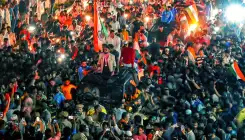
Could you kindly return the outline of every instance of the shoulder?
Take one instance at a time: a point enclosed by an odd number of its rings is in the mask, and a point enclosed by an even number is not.
[[[115,55],[114,55],[110,53],[110,57],[115,58]]]

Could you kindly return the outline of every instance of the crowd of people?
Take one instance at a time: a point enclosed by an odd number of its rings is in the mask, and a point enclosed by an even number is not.
[[[229,1],[194,0],[178,1],[151,0],[145,1],[136,0],[122,1],[98,1],[99,21],[101,28],[99,35],[99,46],[94,46],[94,10],[93,1],[71,1],[68,7],[53,0],[34,1],[22,0],[10,0],[1,5],[0,12],[0,60],[1,64],[0,77],[0,140],[34,139],[39,140],[106,140],[237,140],[245,140],[245,114],[244,110],[245,92],[245,54],[245,42],[243,25],[227,22],[221,9],[214,15],[211,10],[217,8],[224,9]],[[133,88],[124,93],[116,93],[124,97],[108,107],[101,102],[99,95],[91,101],[87,102],[80,98],[80,86],[85,77],[95,73],[107,80],[114,76],[119,75],[123,67],[129,69],[138,75],[139,82],[131,81]],[[190,30],[189,18],[184,8],[195,5],[197,9],[199,21],[195,29]],[[84,88],[82,93],[90,94],[99,93],[98,89]]]

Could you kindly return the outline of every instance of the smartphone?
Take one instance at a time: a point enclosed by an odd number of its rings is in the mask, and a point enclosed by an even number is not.
[[[59,121],[55,120],[57,119],[53,119],[53,122],[51,123],[55,124]]]
[[[19,95],[16,95],[16,98],[19,99]]]
[[[159,131],[157,131],[156,130],[155,135],[159,135]]]
[[[110,131],[110,129],[108,128],[106,128],[106,131]]]
[[[181,126],[181,130],[182,132],[185,128],[182,124]]]
[[[68,119],[74,119],[74,116],[68,116]]]
[[[38,117],[36,117],[36,121],[39,122],[40,120],[40,118]]]
[[[23,118],[22,117],[21,122],[25,122],[25,118]]]

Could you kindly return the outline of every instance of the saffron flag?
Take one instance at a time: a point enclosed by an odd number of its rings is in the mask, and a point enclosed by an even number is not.
[[[198,18],[198,12],[196,6],[197,5],[191,5],[186,8],[185,9],[186,14],[189,24],[194,24],[198,23],[199,19]]]
[[[95,52],[99,52],[100,50],[99,43],[98,28],[98,21],[99,23],[98,18],[99,20],[98,16],[97,1],[98,0],[94,0],[94,30],[93,34],[94,44],[94,48]]]
[[[240,80],[245,81],[245,77],[238,64],[235,60],[232,65],[231,63],[230,70],[234,76],[236,76],[237,79],[242,79]]]
[[[194,65],[196,61],[196,57],[195,50],[194,49],[189,47],[187,50],[188,54],[188,57],[190,61],[191,61]]]

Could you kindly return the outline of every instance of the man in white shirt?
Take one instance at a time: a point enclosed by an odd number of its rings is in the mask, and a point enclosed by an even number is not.
[[[115,16],[114,14],[113,19],[111,23],[112,29],[117,32],[118,32],[118,29],[120,29],[120,24],[119,23],[116,19],[116,14]]]
[[[112,44],[113,45],[115,50],[118,51],[119,55],[119,59],[120,58],[121,52],[121,39],[117,36],[115,35],[114,30],[111,30],[110,33],[109,37],[106,39],[106,43],[108,44]]]

